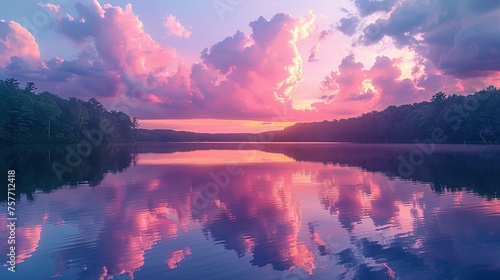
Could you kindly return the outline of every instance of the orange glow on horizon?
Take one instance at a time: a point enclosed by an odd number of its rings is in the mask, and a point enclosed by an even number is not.
[[[243,120],[233,120],[211,119],[151,119],[147,120],[139,120],[140,128],[147,129],[170,129],[180,131],[186,131],[204,133],[257,133],[261,132],[281,130],[294,124],[294,122],[279,122],[265,121]]]

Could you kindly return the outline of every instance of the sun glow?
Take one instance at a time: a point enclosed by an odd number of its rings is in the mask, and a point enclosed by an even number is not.
[[[154,120],[139,120],[140,128],[149,129],[168,129],[184,131],[188,131],[202,133],[257,133],[261,132],[281,130],[294,124],[294,122],[280,122],[264,121],[242,120],[231,120],[209,119],[158,119]]]

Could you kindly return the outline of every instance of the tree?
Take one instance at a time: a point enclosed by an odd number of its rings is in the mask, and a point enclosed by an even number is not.
[[[25,87],[25,91],[27,91],[29,93],[35,93],[36,88],[34,83],[32,82],[28,82]]]
[[[442,92],[437,92],[439,93],[434,94],[431,99],[431,102],[441,102],[445,100],[446,100],[446,94]]]
[[[7,87],[11,89],[18,90],[20,89],[20,83],[15,79],[12,78],[8,79],[2,82],[7,86]]]

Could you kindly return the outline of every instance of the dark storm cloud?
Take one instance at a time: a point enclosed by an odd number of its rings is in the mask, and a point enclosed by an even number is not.
[[[429,47],[427,55],[438,68],[449,74],[459,77],[472,77],[485,76],[492,72],[500,71],[500,12],[492,13],[480,18],[471,19],[461,26],[451,25],[449,27],[445,25],[440,29],[436,29],[426,34],[425,40]],[[451,31],[453,35],[453,41],[440,38],[451,37],[446,33]],[[439,44],[441,40],[446,44]]]
[[[429,16],[428,11],[421,9],[418,3],[414,2],[399,6],[388,19],[380,18],[363,29],[363,41],[367,46],[378,42],[385,36],[390,36],[395,40],[396,44],[403,45],[410,44],[413,40],[413,35],[419,32],[422,27],[426,22]]]
[[[397,47],[408,46],[415,49],[422,56],[432,61],[436,68],[446,74],[461,78],[489,76],[494,72],[500,71],[500,1],[489,1],[483,0],[479,1],[465,0],[461,1],[439,0],[424,2],[415,0],[402,2],[388,17],[380,18],[365,27],[361,36],[361,41],[366,45],[371,45],[377,43],[386,36],[392,38]],[[364,9],[359,9],[360,14],[364,13]]]

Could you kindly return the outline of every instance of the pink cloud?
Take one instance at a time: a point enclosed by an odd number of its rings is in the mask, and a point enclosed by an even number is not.
[[[333,71],[322,81],[322,88],[325,94],[322,98],[322,102],[317,102],[312,105],[320,112],[324,113],[328,112],[332,114],[339,115],[354,116],[372,110],[379,110],[391,105],[399,105],[414,102],[422,98],[422,91],[417,88],[415,81],[401,78],[402,72],[398,65],[399,59],[391,59],[385,56],[379,56],[372,67],[368,69],[360,62],[356,62],[354,55],[349,55],[343,59],[338,71]]]
[[[107,5],[102,6],[95,0],[88,7],[77,2],[78,17],[64,17],[57,22],[57,29],[83,49],[81,53],[75,60],[64,60],[57,57],[49,61],[39,61],[31,64],[20,58],[11,68],[20,73],[26,72],[35,73],[37,68],[42,69],[37,72],[41,84],[64,94],[70,92],[79,96],[90,96],[112,97],[122,93],[144,102],[134,113],[144,117],[191,118],[208,118],[243,119],[285,121],[313,120],[330,111],[321,109],[319,114],[313,110],[297,110],[293,108],[293,92],[302,79],[302,68],[303,60],[296,44],[311,34],[314,29],[315,16],[311,12],[298,19],[286,14],[278,14],[269,20],[262,17],[250,23],[251,33],[247,34],[239,31],[202,52],[201,61],[190,66],[178,60],[175,49],[158,44],[143,28],[143,24],[133,12],[130,4],[124,8]],[[349,85],[349,91],[357,92],[361,80]],[[322,32],[320,38],[325,39],[332,32]],[[350,75],[354,78],[356,70]],[[344,82],[342,87],[350,83]]]
[[[271,111],[292,111],[292,91],[302,79],[302,59],[296,45],[299,40],[307,37],[314,27],[314,16],[311,12],[301,18],[294,18],[286,14],[278,14],[268,21],[262,17],[249,24],[253,32],[249,35],[239,32],[202,52],[201,61],[190,67],[178,60],[175,49],[168,46],[162,46],[151,38],[144,30],[142,23],[133,12],[131,4],[124,8],[107,5],[102,6],[95,0],[88,6],[76,4],[79,17],[72,18],[66,17],[58,21],[58,30],[84,49],[86,56],[73,61],[64,61],[56,65],[59,72],[71,75],[66,80],[81,81],[85,76],[86,88],[95,90],[102,96],[115,96],[124,88],[129,97],[157,104],[156,113],[166,117],[213,117],[242,119],[247,118],[256,119],[271,118],[277,114]],[[182,27],[172,15],[167,21],[169,27]],[[151,113],[150,105],[145,105]]]
[[[0,67],[6,67],[10,62],[12,57],[20,57],[26,60],[30,60],[31,61],[40,59],[40,52],[38,46],[34,38],[29,31],[16,22],[12,21],[8,22],[0,21]]]
[[[336,97],[337,100],[348,99],[355,95],[361,94],[362,90],[362,82],[366,79],[367,73],[364,69],[364,65],[360,62],[356,62],[354,55],[349,55],[343,59],[339,67],[339,71],[332,71],[325,79],[322,83],[322,87],[325,92],[337,92]]]
[[[53,13],[56,17],[57,19],[61,19],[63,14],[61,8],[59,4],[50,4],[52,3],[43,4],[39,3],[38,5],[42,7],[45,7],[49,9],[51,13]]]
[[[368,71],[364,69],[364,65],[360,62],[356,62],[354,55],[349,55],[342,60],[338,71],[333,71],[325,77],[321,85],[322,90],[325,94],[320,101],[312,104],[312,106],[321,113],[326,114],[333,114],[337,116],[349,116],[354,115],[361,111],[366,109],[369,105],[365,103],[373,103],[374,92],[370,89],[363,89],[363,81],[368,80]]]
[[[313,27],[314,15],[310,13],[302,18],[294,18],[285,14],[278,14],[268,21],[262,17],[251,23],[252,33],[248,35],[240,31],[203,51],[201,57],[202,61],[192,65],[190,69],[182,65],[178,67],[177,71],[172,72],[164,84],[159,85],[161,89],[152,93],[157,97],[149,96],[149,100],[157,100],[164,105],[165,114],[174,115],[178,118],[185,117],[210,117],[244,119],[256,119],[271,118],[277,114],[272,111],[292,111],[292,91],[302,79],[302,59],[296,45],[298,41],[308,36]]]
[[[233,36],[227,38],[202,52],[203,65],[199,65],[192,71],[198,79],[193,82],[192,87],[198,92],[205,92],[205,99],[211,103],[213,107],[228,111],[236,116],[252,115],[256,117],[272,117],[272,109],[279,110],[287,109],[292,110],[292,91],[302,79],[302,59],[296,45],[299,40],[308,36],[313,27],[314,15],[308,13],[305,17],[297,19],[285,14],[278,14],[268,21],[262,17],[250,24],[253,33],[248,36],[242,32],[238,32]]]
[[[166,69],[175,64],[177,57],[175,49],[168,46],[162,46],[144,31],[143,24],[133,12],[130,3],[124,9],[107,4],[102,7],[98,2],[94,0],[90,6],[85,6],[79,3],[75,6],[79,13],[80,18],[74,19],[67,17],[58,22],[58,28],[62,34],[73,40],[77,44],[91,51],[95,48],[93,60],[97,59],[110,78],[117,83],[112,88],[117,89],[124,86],[129,94],[136,94],[135,88],[144,88],[145,81],[154,82],[167,79]],[[145,97],[148,93],[141,92]]]
[[[61,19],[57,26],[59,31],[72,40],[84,50],[78,59],[71,61],[54,61],[49,72],[66,75],[65,80],[75,83],[85,83],[84,88],[90,92],[94,90],[101,96],[115,96],[122,91],[129,97],[148,102],[139,107],[135,113],[142,115],[173,118],[204,118],[208,117],[236,119],[269,119],[276,116],[278,112],[293,112],[292,92],[302,79],[302,58],[297,47],[298,41],[308,37],[314,26],[315,17],[311,12],[300,18],[294,18],[286,14],[278,14],[269,21],[262,17],[250,24],[252,32],[248,35],[240,31],[203,51],[201,57],[202,61],[189,66],[178,59],[175,49],[161,45],[152,39],[150,35],[144,31],[142,23],[133,12],[131,4],[124,8],[107,5],[101,6],[96,0],[89,6],[76,4],[79,16],[74,18],[66,17]],[[176,18],[171,16],[170,23]]]
[[[357,61],[352,54],[344,58],[339,66],[338,71],[333,71],[325,77],[321,84],[324,94],[319,102],[315,102],[311,106],[316,109],[318,113],[317,117],[324,116],[339,118],[353,117],[374,110],[382,110],[389,106],[407,104],[429,100],[432,95],[440,91],[450,94],[465,94],[474,92],[493,84],[498,84],[500,80],[500,75],[493,75],[489,77],[461,79],[445,74],[438,70],[430,60],[420,56],[416,59],[411,78],[404,78],[400,67],[401,59],[384,56],[377,56],[374,63],[369,69],[362,63]]]
[[[164,25],[167,29],[169,33],[169,34],[177,36],[183,38],[188,38],[191,36],[191,32],[186,29],[177,19],[176,17],[170,14],[164,24]]]
[[[378,107],[384,108],[390,105],[400,105],[415,102],[419,100],[419,91],[412,80],[408,79],[401,79],[402,72],[398,65],[398,59],[391,59],[385,56],[379,56],[370,70],[369,77],[374,88],[378,93]]]

